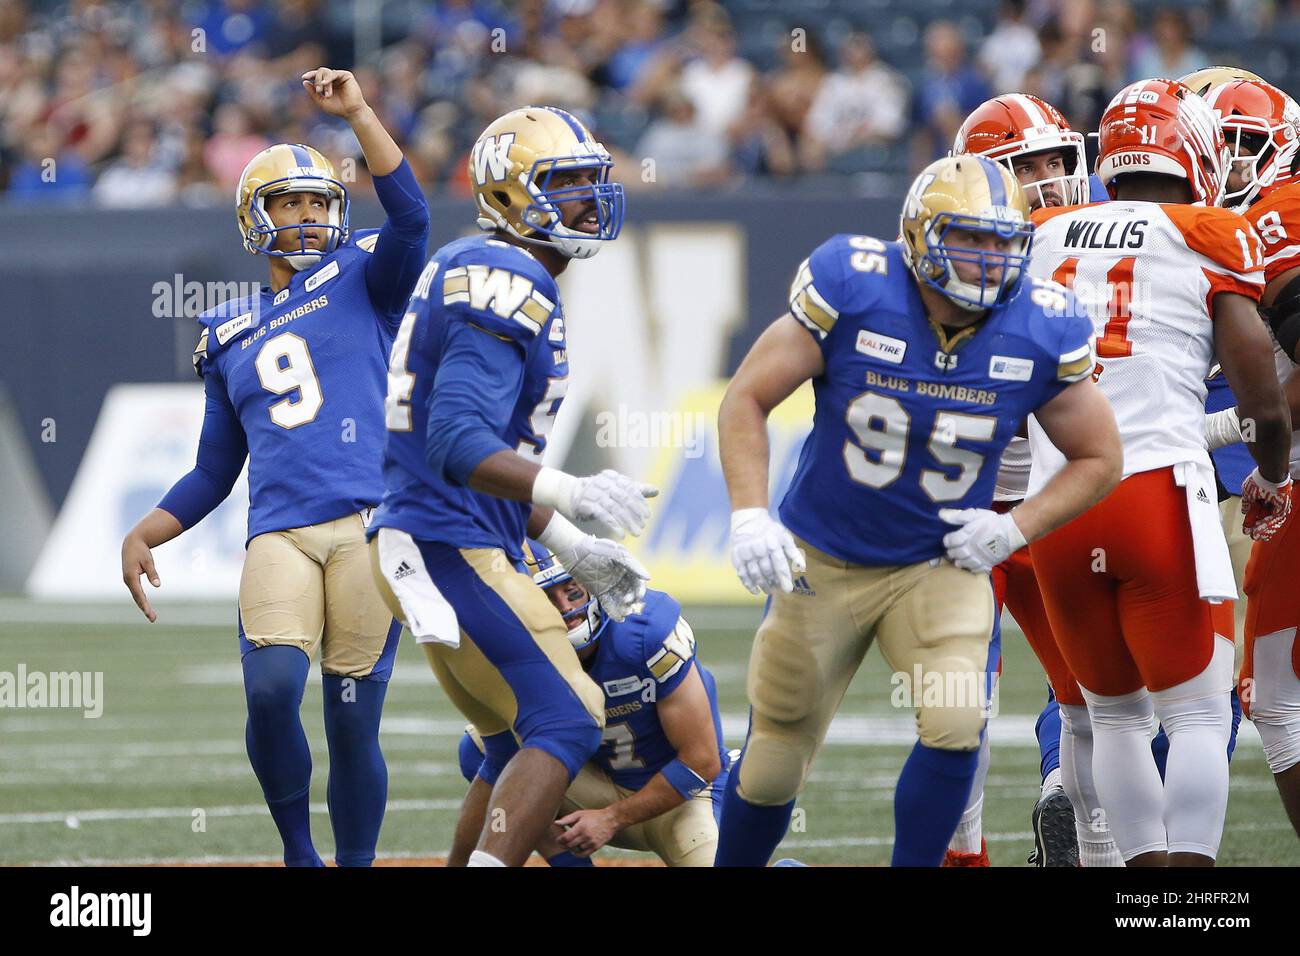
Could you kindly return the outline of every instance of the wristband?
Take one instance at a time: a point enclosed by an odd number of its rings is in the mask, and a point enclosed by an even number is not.
[[[679,759],[674,759],[662,768],[660,772],[678,794],[688,801],[700,793],[709,783]]]
[[[544,530],[535,539],[554,554],[561,554],[572,550],[578,542],[588,536],[575,526],[556,509]]]
[[[532,490],[532,503],[550,507],[561,513],[571,510],[573,493],[577,479],[557,469],[543,466],[536,475]]]

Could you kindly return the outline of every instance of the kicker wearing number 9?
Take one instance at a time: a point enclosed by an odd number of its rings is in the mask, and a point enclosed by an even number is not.
[[[938,160],[917,177],[904,204],[899,241],[840,235],[825,242],[798,268],[790,293],[790,310],[765,331],[737,371],[719,411],[721,456],[733,508],[733,552],[742,581],[772,593],[771,604],[755,639],[747,686],[752,711],[747,748],[726,789],[717,864],[762,866],[778,843],[833,714],[871,643],[877,639],[892,671],[910,678],[917,668],[984,687],[994,618],[989,569],[1016,548],[1077,515],[1107,492],[1120,473],[1119,447],[1111,412],[1091,380],[1091,327],[1067,291],[1054,283],[1021,277],[1032,234],[1025,192],[1007,169],[987,159],[965,155]],[[896,790],[894,863],[939,866],[970,791],[987,710],[971,699],[917,708],[919,739]],[[990,511],[999,458],[1025,415],[1037,410],[1070,449],[1071,465],[1052,485],[1007,515]],[[768,514],[767,413],[808,379],[817,398],[814,422],[777,520]],[[797,591],[788,585],[789,556],[806,566]]]
[[[429,217],[420,188],[399,149],[371,110],[351,73],[321,68],[303,76],[304,89],[321,110],[347,120],[360,143],[388,221],[378,230],[351,230],[348,191],[320,151],[298,144],[278,144],[258,153],[244,169],[235,196],[239,232],[247,251],[268,257],[270,288],[203,313],[194,364],[205,385],[206,407],[196,465],[130,533],[123,544],[123,577],[145,615],[156,619],[138,579],[145,573],[158,586],[150,550],[199,522],[228,495],[247,457],[249,464],[248,544],[239,597],[239,638],[248,710],[247,745],[252,765],[283,840],[286,865],[321,865],[310,836],[308,796],[312,760],[298,712],[311,658],[319,647],[330,763],[328,795],[339,865],[369,865],[374,856],[386,799],[387,773],[378,742],[379,720],[399,631],[372,580],[364,537],[364,517],[381,500],[386,361],[404,306],[423,264]]]

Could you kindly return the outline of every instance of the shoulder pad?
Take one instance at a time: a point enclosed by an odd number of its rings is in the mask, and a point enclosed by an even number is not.
[[[558,308],[558,292],[553,278],[536,259],[524,251],[505,243],[476,245],[454,255],[440,274],[443,306],[465,312],[488,331],[525,344],[535,337]]]
[[[868,236],[839,234],[821,244],[798,267],[789,291],[789,304],[792,315],[821,341],[830,333],[841,312],[849,303],[848,277],[857,274],[877,273],[882,276],[887,275],[890,257],[888,244]]]
[[[379,230],[372,230],[363,235],[359,238],[354,238],[352,244],[367,253],[373,253],[379,236]]]
[[[1209,259],[1222,270],[1243,276],[1254,273],[1262,280],[1263,266],[1263,244],[1251,223],[1234,211],[1218,207],[1161,204],[1161,208],[1182,236],[1189,249]]]

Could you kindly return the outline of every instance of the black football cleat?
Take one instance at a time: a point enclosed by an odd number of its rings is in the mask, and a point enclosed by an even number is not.
[[[1032,814],[1032,825],[1036,847],[1027,861],[1033,865],[1040,867],[1079,867],[1079,854],[1073,807],[1067,795],[1059,788],[1053,788],[1035,804]]]

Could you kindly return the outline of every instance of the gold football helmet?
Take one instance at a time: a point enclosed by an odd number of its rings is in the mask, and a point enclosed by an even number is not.
[[[1004,165],[980,156],[964,154],[942,158],[929,165],[913,182],[903,206],[900,223],[905,259],[915,278],[969,311],[984,311],[1012,297],[1028,259],[1033,232],[1027,197],[1017,180]],[[1011,243],[1005,252],[954,246],[947,241],[953,231],[990,233]],[[980,266],[979,283],[961,281],[954,264],[962,261]],[[989,279],[990,268],[1002,267],[996,282]]]
[[[558,108],[529,106],[507,113],[488,126],[475,142],[468,161],[469,178],[479,212],[478,225],[485,230],[501,230],[526,241],[551,246],[569,258],[587,258],[596,254],[602,243],[617,238],[624,217],[624,195],[622,185],[608,180],[613,163],[609,153],[574,116]],[[593,231],[565,226],[559,209],[560,203],[589,202],[593,209],[584,222]],[[573,170],[595,170],[594,183],[552,188],[550,182],[555,173]]]
[[[295,270],[301,270],[314,264],[346,242],[349,234],[349,200],[346,188],[337,178],[329,160],[314,148],[299,144],[282,143],[270,147],[257,154],[246,166],[238,183],[236,197],[238,224],[247,251],[286,259]],[[325,223],[293,225],[276,227],[266,212],[265,197],[283,192],[312,192],[328,196],[327,219]],[[293,251],[273,250],[279,233],[294,230],[298,232],[299,248]],[[326,229],[326,242],[322,250],[307,247],[306,229]]]
[[[1236,80],[1262,81],[1261,77],[1242,68],[1226,66],[1213,66],[1188,73],[1177,80],[1199,95],[1204,96],[1214,88]]]

